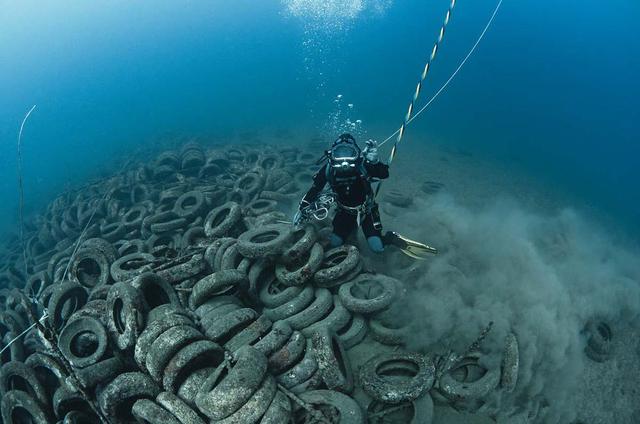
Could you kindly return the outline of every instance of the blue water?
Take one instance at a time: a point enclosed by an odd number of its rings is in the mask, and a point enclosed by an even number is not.
[[[209,135],[225,140],[240,132],[287,128],[322,133],[330,127],[335,97],[341,93],[368,134],[382,139],[397,128],[449,2],[445,0],[364,1],[361,13],[327,18],[292,14],[286,7],[294,2],[244,0],[179,2],[71,1],[64,2],[26,0],[3,3],[0,23],[0,232],[14,228],[18,202],[16,183],[16,137],[20,122],[31,105],[38,104],[26,127],[23,143],[26,211],[36,211],[67,185],[78,183],[111,167],[115,157],[171,136]],[[525,2],[506,0],[486,38],[452,85],[408,131],[408,142],[435,140],[471,152],[474,156],[517,167],[554,189],[558,187],[613,218],[633,237],[640,236],[639,144],[640,48],[640,3],[634,0]],[[460,1],[424,93],[426,98],[443,83],[476,39],[497,3],[492,0]],[[354,1],[328,1],[323,4],[345,4],[358,4]]]

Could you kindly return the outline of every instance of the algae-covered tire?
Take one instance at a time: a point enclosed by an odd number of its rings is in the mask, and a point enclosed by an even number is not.
[[[147,355],[154,341],[165,331],[175,326],[184,325],[194,325],[193,321],[189,318],[183,315],[176,313],[167,313],[162,315],[162,319],[157,319],[149,322],[136,342],[134,350],[134,358],[140,369],[146,369],[146,365]]]
[[[360,255],[358,249],[354,246],[348,245],[345,245],[326,251],[325,256],[319,270],[314,273],[314,280],[319,287],[332,287],[335,283],[335,281],[346,275],[357,266],[360,260]]]
[[[361,274],[353,280],[340,286],[339,293],[340,298],[347,309],[354,313],[367,314],[378,312],[386,308],[395,300],[399,283],[396,279],[379,274]]]
[[[435,367],[433,361],[426,356],[415,353],[385,353],[372,358],[361,367],[360,378],[364,391],[374,399],[387,403],[394,404],[415,400],[433,387],[435,375]]]
[[[43,407],[31,396],[26,392],[18,390],[11,390],[2,396],[1,404],[2,422],[7,423],[26,422],[34,424],[47,424],[52,422],[51,418]],[[24,421],[18,421],[13,419],[17,416],[21,416]]]
[[[235,181],[234,189],[246,193],[250,197],[254,196],[262,189],[264,182],[264,178],[260,174],[253,172],[249,172],[244,175]]]
[[[315,298],[315,291],[313,287],[309,286],[305,286],[295,297],[285,303],[273,308],[265,308],[264,313],[270,318],[275,321],[278,320],[282,320],[292,316],[302,311],[310,305]]]
[[[366,337],[368,330],[367,322],[361,315],[353,315],[350,322],[341,329],[337,330],[337,334],[342,342],[345,349],[350,349],[358,344]]]
[[[119,258],[112,264],[110,269],[111,275],[114,281],[126,281],[132,279],[145,272],[150,270],[151,264],[155,261],[155,257],[153,255],[146,253],[134,253]]]
[[[147,310],[151,310],[161,305],[168,304],[179,305],[179,300],[174,288],[165,280],[154,273],[148,272],[149,273],[144,273],[135,278],[131,283],[134,288],[138,289],[142,296]]]
[[[343,305],[339,297],[335,295],[333,297],[333,306],[328,315],[319,321],[301,330],[305,336],[310,337],[316,331],[322,328],[326,328],[331,331],[336,332],[341,329],[350,322],[351,316],[352,315]]]
[[[243,307],[241,302],[236,296],[226,295],[222,295],[211,298],[195,309],[195,315],[202,320],[212,311],[222,306],[227,305],[235,305],[237,310]]]
[[[206,206],[203,194],[199,191],[193,190],[195,191],[190,191],[183,194],[177,199],[174,205],[173,211],[178,217],[188,219],[186,220],[191,220],[198,216],[200,216],[204,210]]]
[[[277,382],[286,388],[289,389],[302,383],[312,377],[319,369],[311,341],[307,340],[305,351],[304,355],[300,361],[289,369],[276,377]]]
[[[74,410],[76,411],[71,411],[65,414],[62,420],[57,423],[61,424],[93,424],[99,421],[99,417],[95,413],[91,413],[80,411]]]
[[[292,367],[303,357],[306,347],[306,338],[298,331],[294,331],[286,344],[269,356],[268,363],[269,371],[273,374],[279,374]]]
[[[43,381],[50,390],[64,383],[67,376],[67,372],[61,363],[48,354],[41,352],[34,352],[23,362],[33,369],[40,380]]]
[[[144,320],[145,306],[140,292],[128,283],[121,282],[114,285],[110,288],[106,303],[107,319],[107,327],[112,339],[120,350],[125,350],[133,347],[144,325]]]
[[[101,224],[99,228],[102,238],[110,242],[114,242],[122,238],[126,235],[127,229],[123,222],[112,222],[110,223],[105,223]]]
[[[146,318],[147,326],[156,320],[160,320],[165,319],[173,315],[180,315],[187,318],[191,323],[195,318],[192,312],[176,304],[162,304],[154,308],[149,311]]]
[[[243,346],[247,346],[252,345],[262,338],[265,335],[269,332],[272,326],[272,322],[266,315],[262,315],[235,335],[228,341],[224,344],[224,349],[232,353],[233,353]]]
[[[229,370],[225,364],[219,366],[209,377],[201,388],[196,397],[196,404],[201,412],[213,420],[222,420],[237,411],[247,402],[260,386],[265,376],[267,368],[267,361],[263,354],[254,348],[246,346],[237,351],[235,356],[236,362]]]
[[[260,351],[265,355],[268,357],[273,353],[284,346],[290,338],[294,330],[284,321],[277,321],[273,323],[270,331],[252,346]]]
[[[171,265],[157,267],[155,271],[159,277],[163,278],[171,284],[176,284],[184,281],[196,276],[205,270],[206,266],[203,255],[201,254],[195,254],[191,256],[186,256],[181,259],[177,259],[171,262]]]
[[[252,262],[251,260],[244,257],[239,253],[237,249],[237,245],[233,245],[226,249],[221,258],[220,263],[220,270],[235,269],[247,275],[249,269]]]
[[[308,404],[315,409],[321,412],[327,411],[331,415],[337,413],[338,417],[336,422],[343,424],[365,424],[365,417],[358,403],[352,398],[340,392],[329,390],[314,390],[302,393],[299,396],[302,401]],[[302,417],[300,421],[295,422],[304,423],[306,418]],[[308,414],[308,412],[303,412],[302,415]]]
[[[121,243],[117,244],[118,252],[118,256],[125,256],[129,254],[136,253],[145,253],[147,249],[146,243],[142,240],[138,239],[131,240],[123,240]]]
[[[242,308],[230,312],[211,322],[205,329],[206,336],[215,342],[223,344],[232,337],[240,332],[255,320],[259,316],[255,310],[248,308]]]
[[[129,230],[140,229],[142,224],[143,220],[147,213],[147,208],[142,205],[137,205],[129,208],[122,218],[122,222],[128,231]]]
[[[410,424],[433,424],[434,408],[433,400],[429,394],[426,394],[413,401],[404,403],[397,405],[389,404],[375,400],[370,403],[367,408],[367,422],[371,424],[385,424],[389,422],[394,422]]]
[[[16,361],[11,361],[2,365],[0,369],[0,397],[4,397],[12,388],[19,388],[28,393],[42,406],[48,406],[50,402],[46,389],[38,379],[36,373],[30,366],[24,363]],[[19,387],[16,383],[18,382],[22,384]]]
[[[125,369],[125,365],[120,357],[113,357],[104,359],[94,364],[81,369],[74,370],[76,378],[85,389],[91,389],[100,384],[105,384],[117,376]]]
[[[202,316],[200,320],[200,326],[206,330],[211,326],[214,326],[220,324],[218,321],[228,314],[229,314],[238,310],[243,309],[243,305],[239,305],[238,303],[225,303],[207,311]],[[244,316],[244,314],[240,314],[239,316]]]
[[[106,240],[97,237],[87,239],[80,245],[80,249],[87,248],[94,249],[102,254],[106,258],[108,262],[113,262],[118,256],[117,251],[111,243]]]
[[[207,237],[217,238],[225,236],[231,233],[232,229],[239,223],[242,217],[240,205],[234,202],[228,202],[209,212],[204,221],[204,230]]]
[[[259,299],[265,308],[275,308],[288,302],[295,298],[303,289],[303,287],[289,287],[284,285],[276,279],[274,278],[267,282],[264,286],[260,288]]]
[[[73,388],[66,382],[56,389],[52,398],[52,408],[53,412],[56,417],[63,417],[69,412],[75,409],[84,410],[86,411],[90,410],[90,406],[86,400],[77,389]]]
[[[249,195],[245,191],[234,189],[227,193],[227,201],[233,202],[237,204],[243,209],[249,202],[251,200]]]
[[[271,280],[275,279],[273,272],[274,268],[271,262],[266,258],[261,258],[251,262],[247,274],[248,284],[247,293],[250,299],[254,304],[258,304],[258,294],[262,287],[266,286]]]
[[[218,344],[208,340],[198,340],[183,347],[175,354],[164,369],[162,381],[163,388],[168,391],[175,393],[191,371],[211,366],[218,366],[224,361],[224,352]]]
[[[361,274],[364,267],[364,262],[361,257],[355,267],[351,269],[348,273],[326,285],[326,286],[331,288],[340,286],[345,283],[349,282],[355,279],[359,275]]]
[[[308,252],[315,244],[318,238],[317,233],[314,227],[310,225],[306,225],[293,231],[291,245],[284,251],[278,260],[284,264],[290,264],[296,262]]]
[[[519,354],[519,346],[517,338],[514,333],[509,333],[505,339],[505,342],[501,364],[501,370],[500,387],[507,392],[512,392],[515,388],[517,383],[519,368],[520,357]]]
[[[584,331],[587,335],[587,345],[584,351],[588,358],[596,362],[604,362],[610,358],[611,354],[613,333],[610,325],[606,321],[590,320],[587,324]]]
[[[171,413],[155,402],[145,398],[136,401],[133,405],[132,410],[132,414],[139,423],[151,423],[174,424],[181,424],[179,420],[172,415]]]
[[[292,236],[290,228],[282,224],[269,224],[246,231],[238,237],[237,247],[239,252],[244,256],[248,258],[256,258],[272,256],[276,256],[282,253],[286,248]]]
[[[333,304],[333,296],[327,289],[321,288],[315,290],[315,299],[310,305],[300,312],[285,319],[285,320],[293,329],[300,330],[309,326],[316,322],[320,321],[330,310]]]
[[[324,382],[323,382],[320,370],[318,370],[309,378],[303,382],[291,388],[290,391],[295,394],[298,394],[322,388],[324,388]]]
[[[210,262],[211,268],[215,271],[220,271],[222,268],[222,260],[227,250],[236,244],[237,240],[233,238],[229,237],[225,237],[219,240],[222,242],[218,245],[213,256],[213,260]]]
[[[252,218],[252,228],[258,227],[271,224],[275,224],[281,221],[288,221],[288,216],[282,212],[278,211],[271,211]]]
[[[190,406],[195,409],[198,410],[196,403],[196,397],[201,388],[209,376],[215,371],[215,367],[205,367],[189,374],[178,390],[176,394]]]
[[[55,285],[47,305],[49,323],[55,330],[59,331],[65,323],[75,311],[80,309],[86,302],[88,297],[87,292],[79,283],[67,282]]]
[[[101,390],[97,396],[98,403],[103,413],[110,417],[126,421],[133,418],[126,405],[130,405],[139,399],[154,399],[160,391],[159,387],[156,384],[148,375],[138,372],[127,372],[119,375]]]
[[[23,291],[27,297],[35,299],[39,299],[45,289],[50,286],[52,282],[50,277],[48,273],[44,270],[34,274],[28,279]]]
[[[372,338],[380,343],[388,345],[400,345],[405,344],[409,334],[409,327],[405,325],[399,325],[398,321],[385,316],[377,316],[369,320],[369,331]]]
[[[108,346],[107,333],[102,323],[96,319],[87,316],[70,321],[63,329],[59,337],[58,343],[59,349],[72,366],[80,368],[95,364],[104,356]]]
[[[203,334],[192,326],[186,325],[172,327],[163,332],[152,344],[146,359],[146,367],[149,373],[156,381],[160,382],[165,368],[173,356],[182,348],[194,342],[204,339]]]
[[[486,369],[478,364],[478,358],[475,354],[463,359],[452,369],[441,377],[438,383],[438,391],[447,398],[456,402],[468,403],[472,403],[485,397],[498,387],[501,375],[499,367],[495,367],[491,369]]]
[[[184,248],[192,246],[197,247],[205,247],[208,243],[208,238],[205,233],[203,226],[192,226],[182,235],[181,244]]]
[[[292,410],[291,403],[288,397],[283,392],[277,391],[271,403],[259,422],[261,424],[278,424],[287,423],[291,420]]]
[[[340,340],[335,334],[325,327],[317,330],[312,334],[311,339],[315,357],[317,361],[322,378],[327,388],[344,392],[351,392],[353,389],[353,375],[351,365]]]
[[[261,384],[245,404],[241,406],[238,410],[228,417],[217,422],[221,424],[245,424],[258,422],[267,410],[274,398],[277,392],[277,386],[273,377],[267,374]]]
[[[271,171],[279,169],[282,167],[282,158],[275,154],[264,154],[258,161],[257,165],[261,168],[267,171]]]
[[[74,256],[69,268],[69,278],[73,281],[78,283],[89,289],[102,285],[107,284],[110,278],[110,266],[113,261],[97,248],[92,246],[79,249]]]
[[[222,270],[211,274],[203,278],[196,283],[193,288],[189,300],[189,307],[194,310],[211,298],[222,295],[234,289],[246,284],[246,275],[240,271],[236,270]]]
[[[278,202],[273,200],[263,199],[256,199],[248,203],[249,204],[244,208],[248,216],[259,217],[272,212],[276,211],[278,208]]]
[[[173,216],[168,216],[164,217],[165,219],[160,222],[155,222],[150,224],[149,228],[152,234],[163,234],[169,232],[173,232],[185,228],[187,224],[187,220],[182,217],[177,217],[173,211],[169,213]]]
[[[169,412],[178,420],[180,424],[205,424],[204,420],[200,416],[200,415],[181,399],[171,392],[162,392],[156,397],[156,402]]]
[[[278,264],[275,269],[276,277],[282,284],[289,286],[300,286],[311,280],[323,261],[324,251],[323,247],[317,242],[308,252],[300,257],[297,261],[287,264]]]

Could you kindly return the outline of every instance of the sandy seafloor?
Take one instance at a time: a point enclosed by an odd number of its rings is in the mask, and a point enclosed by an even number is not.
[[[566,208],[577,205],[569,215],[570,222],[576,213],[584,223],[597,222],[598,232],[608,234],[610,226],[601,215],[570,197],[570,193],[560,192],[527,175],[519,174],[517,168],[501,167],[487,160],[481,160],[466,152],[414,141],[409,145],[404,145],[391,170],[391,178],[383,187],[380,198],[384,229],[392,229],[434,245],[447,254],[461,246],[442,246],[442,233],[430,239],[428,232],[435,220],[441,220],[451,233],[459,229],[472,232],[459,222],[446,223],[446,217],[434,215],[429,212],[446,213],[448,207],[459,217],[479,215],[486,217],[474,223],[490,223],[500,229],[500,218],[487,219],[494,205],[500,205],[497,210],[517,209],[516,216],[534,217],[542,222],[556,219]],[[527,367],[525,382],[535,388],[521,392],[515,404],[523,404],[525,412],[534,405],[540,406],[539,399],[534,402],[527,396],[533,392],[544,395],[548,391],[550,398],[545,400],[555,408],[554,417],[572,417],[567,421],[555,419],[528,421],[521,415],[497,423],[523,424],[530,422],[558,422],[563,424],[640,423],[640,389],[636,386],[640,378],[640,332],[637,325],[637,310],[633,311],[635,290],[624,315],[629,320],[609,321],[614,335],[611,359],[602,363],[593,362],[581,353],[585,341],[581,339],[579,326],[564,329],[576,333],[574,338],[558,334],[558,340],[569,338],[566,361],[571,371],[564,374],[551,366],[537,372],[537,364],[563,357],[546,344],[554,342],[556,334],[546,338],[538,350],[530,340],[521,346],[523,357],[533,350],[538,357],[536,361],[521,359],[521,367]],[[460,329],[459,336],[455,326],[478,312],[478,316],[498,321],[517,319],[518,315],[512,312],[521,306],[513,296],[517,296],[519,281],[514,279],[509,282],[510,296],[495,292],[501,299],[500,308],[475,311],[473,302],[465,304],[466,313],[457,316],[455,311],[447,310],[447,299],[442,300],[442,310],[429,311],[427,302],[424,310],[408,309],[420,314],[411,317],[411,321],[428,330],[432,328],[426,321],[438,321],[438,315],[444,311],[455,321],[453,330],[442,325],[438,327],[436,340],[414,340],[413,344],[419,347],[437,345],[445,332],[445,340],[460,339],[458,347],[467,345],[486,322],[477,322]],[[405,260],[398,252],[388,251],[382,260],[369,255],[369,266],[379,271],[406,276],[407,290],[416,290],[418,303],[422,297],[436,302],[443,291],[429,291],[432,287],[422,279],[440,258],[419,262]],[[475,244],[462,247],[490,259],[496,250],[509,250],[510,235],[507,228],[494,241],[491,236],[493,229],[486,227],[486,239],[449,234],[451,240]],[[497,422],[486,414],[457,411],[449,406],[435,404],[434,424],[475,424]],[[412,197],[414,203],[407,211],[389,206],[384,200],[386,193],[395,189]],[[236,137],[226,143],[283,143],[283,138],[256,134],[250,136]],[[316,139],[306,142],[313,137],[288,134],[288,142],[320,151],[329,146]],[[385,348],[379,346],[357,346],[353,354],[363,363],[371,353]],[[548,301],[544,292],[522,304],[534,310]],[[420,187],[427,181],[440,183],[442,188],[426,194]],[[583,313],[573,314],[567,310],[568,304],[559,304],[559,315],[566,315],[579,320]],[[446,295],[469,289],[453,285],[446,288]],[[550,374],[560,379],[548,384],[561,386],[550,390],[545,379]],[[615,304],[593,310],[605,314],[615,309]],[[587,297],[575,302],[575,308],[581,308],[592,299]],[[513,234],[514,246],[520,246],[522,234]],[[510,221],[511,212],[505,212],[505,226],[518,224]],[[478,291],[479,296],[490,299],[493,295],[490,291]],[[525,331],[538,331],[537,326],[524,323]],[[143,154],[137,159],[143,162],[154,156]],[[626,273],[633,276],[638,269],[632,265]],[[496,332],[505,332],[504,323],[498,323]],[[625,247],[620,249],[633,258],[634,253]],[[504,310],[509,310],[510,317],[498,317]],[[519,321],[510,322],[518,334]],[[489,270],[489,275],[500,275],[500,270]],[[615,236],[604,241],[617,244]],[[549,293],[550,297],[563,292],[561,286],[556,293]],[[549,310],[553,311],[554,302],[549,301]],[[523,311],[520,318],[532,316]],[[558,414],[563,407],[572,409]],[[492,266],[489,260],[481,266]],[[415,337],[423,337],[425,333],[419,332]],[[553,399],[559,393],[563,393],[560,399]],[[546,350],[552,352],[546,360]],[[514,405],[511,398],[506,404]],[[581,266],[578,262],[568,266]],[[201,140],[205,147],[208,140]],[[584,311],[586,317],[592,312]]]
[[[395,217],[388,213],[394,207],[384,206],[384,191],[396,190],[414,197],[416,202],[433,202],[433,196],[451,197],[455,203],[469,212],[486,209],[495,203],[506,202],[510,206],[543,218],[556,216],[568,209],[574,211],[597,231],[604,231],[612,237],[604,241],[615,245],[619,239],[612,234],[624,234],[624,229],[618,227],[613,219],[565,189],[547,186],[544,182],[520,172],[516,164],[509,166],[485,159],[479,159],[467,151],[414,139],[402,145],[390,171],[390,179],[386,181],[380,195],[382,216],[385,229],[397,230],[410,237],[433,218],[427,212],[416,215],[424,220],[406,220],[401,213]],[[640,379],[640,331],[636,320],[609,322],[613,332],[611,359],[602,363],[595,362],[584,357],[579,371],[572,375],[575,380],[565,382],[564,386],[571,390],[568,415],[576,415],[570,424],[640,423],[640,389],[637,384]],[[463,412],[435,403],[434,424],[472,424],[495,423],[494,419],[480,413]],[[437,193],[427,194],[419,188],[425,182],[436,182],[444,185]],[[518,424],[555,421],[529,421],[517,413],[513,418],[497,421],[501,423]],[[414,267],[409,275],[415,276],[425,264],[401,260],[401,266]],[[492,241],[489,237],[486,242],[486,255],[492,255]],[[395,264],[388,259],[378,268],[380,272]],[[367,352],[375,349],[359,346],[364,357],[368,356]],[[381,157],[385,159],[391,142],[381,152]],[[316,141],[311,144],[320,151],[323,144]],[[430,317],[415,316],[411,318],[419,322]],[[361,235],[360,246],[365,250]],[[637,314],[640,310],[636,309],[631,315]],[[419,241],[431,242],[428,238]],[[389,257],[395,253],[387,252]]]

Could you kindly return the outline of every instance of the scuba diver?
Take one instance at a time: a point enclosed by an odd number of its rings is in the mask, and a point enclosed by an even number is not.
[[[294,220],[294,224],[313,218],[321,220],[328,216],[329,209],[334,202],[338,208],[333,220],[333,232],[330,237],[331,247],[341,246],[357,228],[361,227],[371,251],[382,254],[386,245],[395,245],[408,255],[421,260],[426,253],[436,253],[435,249],[390,231],[383,236],[381,220],[372,184],[389,177],[389,166],[378,159],[377,143],[373,140],[367,141],[364,150],[360,148],[351,134],[346,133],[341,135],[325,153],[319,162],[325,162],[313,179],[313,184],[301,201]],[[322,189],[328,184],[330,190],[327,192]]]

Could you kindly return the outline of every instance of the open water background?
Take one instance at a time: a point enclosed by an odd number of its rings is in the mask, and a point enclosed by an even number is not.
[[[355,131],[361,135],[383,139],[399,126],[414,86],[434,40],[449,2],[445,0],[334,0],[148,1],[144,2],[68,0],[64,2],[25,0],[0,3],[0,232],[14,230],[17,216],[16,139],[20,122],[31,105],[38,104],[26,126],[23,143],[26,213],[38,210],[65,187],[112,169],[115,158],[173,137],[202,136],[225,142],[239,141],[244,133],[269,134],[288,130],[303,142],[316,133],[331,138],[346,119],[363,121]],[[598,211],[617,224],[619,230],[637,240],[640,233],[639,147],[640,45],[640,3],[634,0],[525,2],[506,0],[488,35],[452,85],[408,131],[406,143],[438,143],[518,170]],[[478,36],[496,4],[495,0],[459,1],[422,99],[426,99],[446,80]],[[343,95],[340,106],[334,103],[337,95]]]

